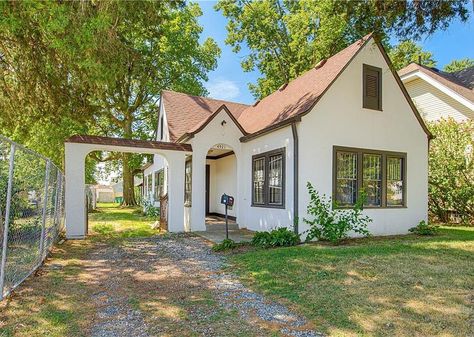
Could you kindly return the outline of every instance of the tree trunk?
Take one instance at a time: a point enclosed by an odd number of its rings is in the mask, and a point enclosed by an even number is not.
[[[123,153],[122,156],[123,180],[123,206],[133,206],[138,205],[135,198],[134,187],[134,179],[132,170],[129,164],[130,158],[130,153]],[[124,121],[123,128],[124,134],[124,138],[128,139],[132,139],[132,122],[131,118],[126,118]]]
[[[135,198],[134,187],[134,179],[132,171],[129,165],[130,153],[123,153],[122,159],[123,177],[123,206],[133,206],[138,205]]]

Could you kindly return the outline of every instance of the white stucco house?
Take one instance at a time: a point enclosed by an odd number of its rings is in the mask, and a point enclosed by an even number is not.
[[[206,216],[224,214],[224,206],[219,203],[222,193],[235,196],[235,205],[229,212],[241,228],[260,231],[282,226],[292,228],[295,224],[300,234],[307,229],[303,221],[309,199],[305,184],[310,181],[319,192],[335,199],[343,207],[351,207],[359,196],[359,190],[363,189],[369,194],[365,211],[373,220],[368,229],[375,235],[402,234],[422,220],[427,220],[428,186],[428,148],[431,135],[381,45],[369,35],[329,58],[320,62],[316,66],[263,99],[249,105],[167,91],[162,92],[158,115],[158,129],[156,143],[190,145],[185,155],[184,171],[170,166],[166,157],[156,153],[153,163],[144,171],[145,183],[152,197],[166,195],[177,179],[184,172],[184,205],[175,204],[169,208],[185,206],[171,225],[175,231],[205,231]]]
[[[422,116],[426,121],[431,122],[451,118],[458,122],[474,119],[474,66],[466,69],[451,73],[444,72],[437,69],[428,67],[414,63],[412,63],[398,72],[398,73],[414,103]]]

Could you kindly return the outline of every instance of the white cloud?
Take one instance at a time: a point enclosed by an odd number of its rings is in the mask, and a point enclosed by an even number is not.
[[[207,85],[207,89],[209,92],[209,96],[216,99],[229,100],[235,100],[240,94],[240,90],[236,83],[232,81],[224,79],[216,79],[210,81]]]

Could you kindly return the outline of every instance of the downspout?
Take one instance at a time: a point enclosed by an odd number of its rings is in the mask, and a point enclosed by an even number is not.
[[[294,175],[293,180],[294,190],[293,203],[294,215],[293,220],[294,232],[299,235],[299,211],[298,204],[299,192],[298,194],[299,188],[298,170],[299,162],[299,149],[298,136],[296,122],[294,122],[290,125],[292,126],[293,144],[293,171]]]

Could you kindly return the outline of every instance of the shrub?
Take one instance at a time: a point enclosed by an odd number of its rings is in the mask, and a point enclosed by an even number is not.
[[[225,251],[234,249],[238,246],[236,242],[231,239],[224,239],[221,243],[215,244],[212,248],[213,251],[217,252],[221,251]]]
[[[362,214],[363,210],[363,205],[366,198],[365,194],[361,192],[360,196],[352,209],[334,209],[338,205],[333,205],[330,198],[327,198],[324,194],[322,198],[309,181],[307,186],[310,197],[310,202],[307,208],[307,212],[313,219],[304,218],[303,221],[311,227],[307,232],[307,241],[314,239],[325,240],[334,243],[338,243],[342,240],[348,237],[350,231],[366,236],[371,235],[367,228],[368,223],[372,221],[369,217]]]
[[[415,227],[410,228],[409,231],[415,234],[420,235],[434,235],[439,231],[439,227],[434,225],[429,224],[427,223],[423,220]]]
[[[430,215],[442,222],[449,222],[453,215],[461,220],[465,224],[473,223],[474,213],[474,121],[468,121],[459,123],[451,119],[434,122],[429,124],[430,129],[435,137],[430,143],[429,160],[429,207]]]
[[[297,245],[300,241],[299,235],[288,229],[284,227],[275,229],[269,232],[256,232],[252,240],[252,244],[256,246],[268,248],[268,247],[287,246],[292,246]]]
[[[143,214],[148,217],[156,218],[159,217],[160,213],[160,208],[154,206],[154,202],[148,199],[144,199],[142,204],[143,210]]]

